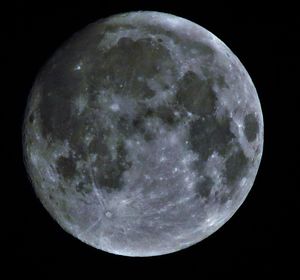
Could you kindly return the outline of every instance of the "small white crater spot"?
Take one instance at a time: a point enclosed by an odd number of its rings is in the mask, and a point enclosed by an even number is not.
[[[117,104],[112,104],[110,107],[111,110],[115,112],[119,111],[120,109],[119,105]]]
[[[81,64],[77,64],[74,69],[76,71],[80,71],[82,67],[81,68]]]
[[[105,215],[107,218],[111,218],[112,217],[112,213],[110,211],[106,211],[105,214]]]

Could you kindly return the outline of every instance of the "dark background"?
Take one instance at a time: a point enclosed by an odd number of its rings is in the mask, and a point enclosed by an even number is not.
[[[207,279],[217,273],[227,277],[236,274],[245,277],[254,272],[259,277],[263,275],[276,275],[281,271],[285,276],[296,271],[297,255],[295,234],[299,221],[299,197],[296,192],[299,186],[296,182],[297,169],[300,163],[296,161],[299,139],[295,132],[299,129],[298,106],[297,97],[299,93],[299,25],[297,8],[287,4],[262,6],[244,2],[238,6],[216,3],[205,5],[199,1],[100,1],[96,6],[84,1],[80,4],[50,4],[30,5],[24,1],[15,2],[10,23],[12,29],[9,47],[13,53],[10,64],[13,68],[11,87],[15,89],[10,95],[14,101],[10,109],[4,108],[15,122],[11,127],[9,142],[14,145],[10,152],[10,163],[8,167],[9,183],[5,186],[12,192],[4,203],[7,210],[2,214],[9,219],[9,226],[5,227],[3,244],[9,247],[8,265],[12,266],[10,273],[18,272],[24,275],[36,276],[40,279],[59,278],[62,273],[80,275],[94,274],[98,277],[104,277],[104,271],[109,272],[110,277],[118,275],[126,278],[126,272],[143,278],[150,275],[161,277],[163,272],[170,277],[200,278]],[[84,244],[63,231],[42,206],[36,197],[26,174],[22,158],[21,129],[27,97],[39,69],[60,45],[75,32],[92,22],[104,17],[118,13],[136,10],[150,10],[166,12],[186,18],[199,24],[213,33],[228,45],[239,58],[247,69],[257,89],[262,107],[265,125],[265,138],[263,158],[255,183],[245,202],[231,219],[224,226],[211,236],[198,244],[179,252],[164,256],[144,258],[132,258],[112,255],[95,249]],[[15,110],[12,115],[11,108]]]

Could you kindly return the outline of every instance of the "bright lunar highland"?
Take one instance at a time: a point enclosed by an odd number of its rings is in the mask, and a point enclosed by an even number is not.
[[[207,30],[188,20],[168,14],[156,12],[133,12],[113,16],[89,25],[73,36],[60,47],[41,70],[37,77],[28,100],[23,129],[23,144],[25,163],[37,196],[47,210],[63,229],[82,241],[96,248],[115,254],[130,256],[153,256],[175,252],[199,242],[220,228],[235,212],[243,202],[254,182],[261,159],[263,147],[263,117],[257,92],[249,75],[239,60],[223,42]]]

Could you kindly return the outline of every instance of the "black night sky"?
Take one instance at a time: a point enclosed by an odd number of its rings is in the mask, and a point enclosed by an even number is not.
[[[84,1],[79,4],[46,5],[43,1],[38,5],[29,5],[24,1],[17,1],[12,11],[11,29],[12,63],[14,70],[12,76],[13,93],[11,91],[13,114],[8,107],[4,109],[14,122],[10,127],[11,142],[13,146],[7,173],[11,177],[2,187],[9,189],[10,196],[3,198],[6,209],[3,213],[9,221],[9,225],[5,227],[4,245],[9,247],[9,257],[10,276],[6,279],[23,279],[11,276],[16,272],[32,279],[54,279],[63,274],[85,275],[86,280],[94,274],[97,278],[109,276],[170,277],[209,279],[217,273],[225,277],[237,275],[242,277],[252,273],[269,276],[282,272],[289,280],[288,273],[296,272],[295,264],[299,258],[295,253],[297,244],[294,239],[295,231],[299,223],[299,217],[295,218],[295,214],[299,212],[299,196],[296,192],[299,185],[296,180],[299,163],[295,159],[298,152],[299,140],[296,132],[299,128],[298,106],[299,60],[299,17],[292,6],[256,6],[246,2],[237,6],[215,3],[203,5],[198,1],[119,1],[110,1],[96,1],[91,5]],[[259,171],[254,185],[245,202],[236,213],[222,228],[205,240],[187,249],[165,256],[145,258],[133,258],[118,256],[103,252],[86,245],[63,231],[42,206],[34,193],[28,180],[22,158],[21,129],[27,97],[35,77],[42,66],[58,47],[74,33],[93,21],[118,13],[138,10],[147,10],[167,12],[186,18],[203,26],[224,41],[238,57],[247,69],[256,87],[260,99],[264,117],[265,129],[264,153]]]

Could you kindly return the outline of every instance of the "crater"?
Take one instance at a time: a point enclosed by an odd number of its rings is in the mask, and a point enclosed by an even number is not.
[[[256,138],[259,130],[259,126],[258,121],[254,113],[249,113],[251,114],[247,114],[244,119],[244,132],[246,137],[249,142],[253,142]]]
[[[105,215],[107,218],[112,218],[112,212],[108,211],[107,212],[106,210]]]

